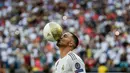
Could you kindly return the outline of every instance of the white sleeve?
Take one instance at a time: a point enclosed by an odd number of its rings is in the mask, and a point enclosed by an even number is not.
[[[74,60],[70,59],[69,61],[70,65],[69,63],[71,69],[73,72],[74,73],[86,73],[85,66],[84,62],[80,59],[76,58],[78,59]]]

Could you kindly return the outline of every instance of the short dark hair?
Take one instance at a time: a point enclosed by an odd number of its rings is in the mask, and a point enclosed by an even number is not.
[[[72,35],[75,45],[73,48],[74,48],[74,49],[78,46],[79,42],[78,38],[74,33],[70,32]]]

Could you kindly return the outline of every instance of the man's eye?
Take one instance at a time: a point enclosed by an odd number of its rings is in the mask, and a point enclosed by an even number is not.
[[[66,33],[64,36],[65,37],[67,37]]]

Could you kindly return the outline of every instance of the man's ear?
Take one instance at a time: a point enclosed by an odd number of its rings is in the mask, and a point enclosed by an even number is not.
[[[72,47],[74,46],[73,42],[69,42],[69,46]]]

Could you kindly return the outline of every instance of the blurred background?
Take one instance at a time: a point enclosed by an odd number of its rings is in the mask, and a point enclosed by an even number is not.
[[[45,41],[44,36],[43,38],[42,31],[43,29],[45,24],[51,21],[54,21],[58,23],[63,27],[64,31],[69,31],[75,33],[78,37],[80,41],[79,46],[73,51],[76,53],[82,58],[85,64],[87,73],[99,73],[114,72],[112,73],[118,72],[116,73],[130,72],[130,0],[0,0],[0,73],[54,73],[54,64],[60,56],[59,55],[59,51],[57,46],[53,42],[49,42]]]

